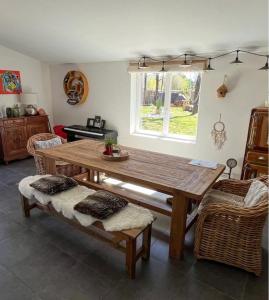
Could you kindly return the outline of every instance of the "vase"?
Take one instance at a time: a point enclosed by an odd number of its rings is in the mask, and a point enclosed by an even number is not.
[[[8,107],[6,109],[6,115],[8,118],[12,117],[12,108]]]
[[[13,108],[12,111],[12,116],[15,117],[19,117],[20,116],[20,112],[19,108],[15,107],[17,108]]]
[[[112,145],[107,145],[105,146],[106,150],[105,152],[106,154],[107,155],[112,155],[113,153]]]

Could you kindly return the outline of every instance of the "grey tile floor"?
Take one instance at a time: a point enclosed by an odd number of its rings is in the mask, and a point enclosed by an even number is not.
[[[23,219],[21,212],[17,184],[21,178],[36,173],[32,158],[21,161],[13,162],[6,166],[0,165],[0,300],[47,299],[55,300],[62,299],[70,299],[74,300],[91,299],[153,299],[222,300],[234,299],[250,300],[254,299],[261,300],[268,298],[268,273],[267,264],[268,260],[267,231],[264,238],[263,260],[264,270],[260,279],[241,270],[217,263],[205,261],[197,262],[193,256],[193,232],[188,233],[185,242],[186,246],[185,257],[183,261],[173,262],[168,259],[168,247],[167,238],[160,239],[157,234],[153,236],[151,258],[149,262],[137,262],[137,280],[129,280],[125,273],[124,258],[122,254],[97,241],[92,239],[59,220],[50,217],[38,211],[33,212],[31,219]]]

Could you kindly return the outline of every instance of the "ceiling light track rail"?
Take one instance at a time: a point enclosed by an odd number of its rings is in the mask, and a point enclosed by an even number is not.
[[[207,60],[207,65],[205,68],[206,71],[210,71],[215,70],[211,65],[212,60],[215,60],[222,57],[229,55],[233,53],[237,53],[235,59],[230,63],[233,64],[241,64],[244,62],[239,59],[239,54],[240,52],[248,54],[266,58],[266,62],[264,66],[258,69],[260,70],[264,70],[268,71],[269,67],[268,66],[269,54],[261,54],[249,51],[238,49],[235,50],[231,51],[220,54],[215,56],[211,56],[209,57],[195,54],[191,53],[185,53],[165,59],[162,58],[160,59],[154,57],[143,55],[138,61],[138,69],[144,69],[149,68],[149,67],[148,63],[152,61],[153,62],[157,62],[162,64],[162,68],[159,72],[166,72],[165,65],[167,65],[169,62],[174,61],[182,57],[184,57],[184,62],[183,60],[182,66],[191,66],[192,64],[192,59],[195,58]]]

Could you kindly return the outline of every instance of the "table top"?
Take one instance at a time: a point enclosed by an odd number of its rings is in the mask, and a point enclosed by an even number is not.
[[[129,159],[125,161],[117,162],[103,160],[101,157],[102,142],[91,140],[82,140],[68,143],[48,149],[37,150],[36,153],[43,156],[57,160],[61,160],[90,169],[94,169],[98,171],[103,172],[112,177],[128,182],[134,183],[163,192],[170,194],[180,193],[194,199],[201,199],[205,193],[222,173],[226,169],[224,165],[219,164],[215,170],[199,166],[189,165],[190,159],[149,151],[126,147],[120,147],[127,150],[129,154]]]

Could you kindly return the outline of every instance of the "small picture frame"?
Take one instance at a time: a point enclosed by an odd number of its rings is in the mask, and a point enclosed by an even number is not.
[[[101,129],[104,129],[105,127],[105,125],[106,121],[104,120],[102,120],[101,123]]]
[[[99,128],[101,128],[101,116],[95,116],[94,121],[94,127]]]
[[[94,123],[95,119],[91,118],[88,118],[87,121],[87,127],[94,127]]]

